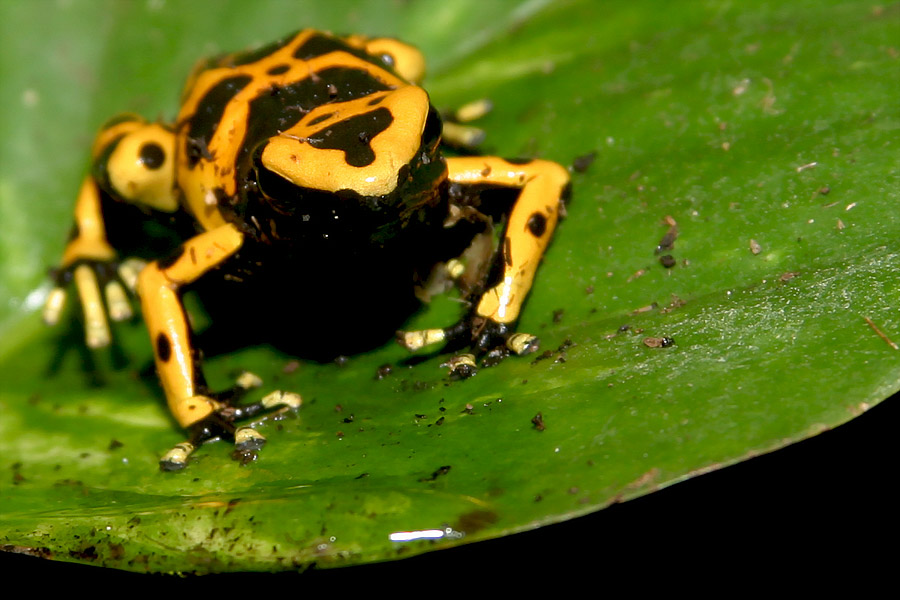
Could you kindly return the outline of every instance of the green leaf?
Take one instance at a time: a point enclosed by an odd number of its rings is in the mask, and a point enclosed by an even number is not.
[[[139,571],[270,571],[391,559],[503,535],[569,519],[814,435],[865,411],[900,388],[898,292],[900,175],[897,37],[900,11],[856,2],[729,3],[419,2],[402,3],[242,3],[0,3],[1,130],[0,172],[0,449],[8,473],[0,484],[0,544],[52,557]],[[152,356],[139,322],[117,328],[118,351],[92,354],[81,348],[79,323],[46,331],[36,312],[47,290],[43,275],[61,252],[93,131],[111,114],[128,110],[171,118],[183,77],[198,56],[262,43],[304,26],[400,37],[422,47],[432,66],[426,85],[437,105],[450,107],[487,96],[496,108],[479,123],[489,134],[484,151],[507,156],[539,156],[567,164],[594,153],[593,163],[573,175],[574,195],[523,314],[519,329],[539,334],[548,356],[511,359],[464,382],[446,382],[437,356],[409,368],[393,345],[351,359],[346,366],[299,363],[269,348],[247,349],[208,360],[210,383],[224,387],[237,370],[251,369],[271,387],[297,390],[306,401],[297,417],[260,426],[270,442],[256,463],[241,468],[223,443],[204,447],[182,474],[159,473],[157,457],[181,438],[147,369]],[[455,312],[446,298],[415,319],[419,325],[444,326]],[[654,251],[673,223],[678,225],[669,269]],[[445,531],[438,540],[392,541],[391,533]],[[376,381],[376,369],[389,362],[393,375]],[[675,343],[651,348],[662,337]]]

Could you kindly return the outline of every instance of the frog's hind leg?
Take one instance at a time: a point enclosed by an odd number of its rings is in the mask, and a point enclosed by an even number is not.
[[[398,342],[412,350],[438,343],[468,342],[479,355],[502,347],[520,355],[537,349],[537,337],[526,333],[515,333],[513,329],[534,279],[535,273],[555,229],[569,184],[569,173],[559,164],[541,160],[509,160],[493,157],[457,157],[447,159],[449,180],[463,189],[509,188],[522,190],[509,212],[505,230],[501,238],[491,276],[476,298],[472,311],[456,325],[447,328],[398,333]]]

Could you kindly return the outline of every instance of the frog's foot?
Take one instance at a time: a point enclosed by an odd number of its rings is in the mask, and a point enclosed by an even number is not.
[[[222,439],[233,442],[235,448],[231,457],[245,465],[257,459],[258,451],[266,444],[266,438],[251,426],[236,426],[234,422],[247,419],[274,409],[263,418],[269,418],[287,411],[295,411],[303,404],[300,395],[292,392],[274,391],[257,402],[245,405],[238,404],[240,397],[253,387],[258,387],[259,378],[247,372],[237,379],[239,383],[233,388],[214,397],[201,397],[209,404],[215,406],[216,410],[198,422],[190,426],[190,439],[177,445],[160,458],[160,469],[164,471],[178,471],[185,467],[190,456],[201,445]]]
[[[234,450],[231,457],[244,465],[257,459],[258,451],[265,445],[267,440],[264,436],[249,426],[235,428],[231,435],[234,440]],[[193,440],[180,443],[166,453],[159,461],[160,469],[167,472],[183,470],[187,463],[188,459],[198,446]],[[213,441],[214,438],[207,441]]]
[[[86,345],[91,348],[100,348],[109,345],[111,336],[108,320],[119,321],[130,319],[134,314],[129,297],[134,294],[138,274],[146,263],[137,259],[129,259],[124,262],[92,260],[80,260],[65,268],[56,270],[53,275],[55,285],[48,295],[43,312],[43,318],[46,324],[55,325],[59,320],[67,299],[67,287],[73,280],[81,303],[84,316]]]
[[[234,416],[228,412],[230,408],[220,405],[219,409],[189,427],[191,435],[189,440],[178,444],[161,457],[159,463],[161,471],[179,471],[185,467],[191,454],[203,444],[221,439],[236,440],[237,429],[234,424]],[[211,404],[216,402],[210,398],[195,396],[193,400],[202,400]],[[256,446],[261,447],[261,443]]]
[[[473,351],[479,355],[499,352],[501,348],[519,355],[530,354],[539,348],[539,339],[532,334],[511,331],[508,325],[480,317],[465,318],[451,327],[397,332],[396,337],[397,342],[409,351],[416,351],[426,347],[446,342],[449,346],[471,346]]]
[[[408,350],[413,351],[439,343],[446,343],[449,348],[471,347],[471,353],[458,354],[442,365],[450,368],[451,377],[460,378],[467,378],[477,373],[478,358],[481,358],[481,366],[486,367],[494,366],[511,354],[524,355],[536,351],[539,346],[539,339],[532,334],[511,331],[507,324],[498,323],[478,316],[465,318],[452,327],[441,329],[430,329],[397,333],[397,341]]]

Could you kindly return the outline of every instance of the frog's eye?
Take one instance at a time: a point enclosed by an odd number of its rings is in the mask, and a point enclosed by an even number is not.
[[[168,212],[177,210],[178,204],[174,189],[174,133],[157,124],[142,124],[111,143],[98,158],[95,168],[103,185],[123,199]]]
[[[389,38],[379,38],[368,41],[365,48],[368,53],[378,58],[407,81],[418,84],[424,78],[425,70],[425,61],[421,52],[412,46]]]

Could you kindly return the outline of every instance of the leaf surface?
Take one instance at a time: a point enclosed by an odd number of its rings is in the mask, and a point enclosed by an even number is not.
[[[701,3],[485,2],[312,3],[299,15],[295,3],[171,3],[0,3],[3,142],[0,153],[0,452],[9,468],[0,486],[0,544],[38,549],[41,555],[138,571],[269,571],[385,560],[498,536],[572,518],[814,435],[865,411],[900,388],[898,293],[900,175],[897,36],[900,11],[857,2]],[[254,370],[269,386],[300,391],[306,402],[297,417],[261,425],[270,442],[256,463],[241,468],[223,443],[204,447],[184,473],[166,475],[155,468],[160,453],[182,439],[148,370],[152,356],[140,322],[117,327],[117,350],[92,354],[83,349],[76,317],[58,331],[44,329],[36,312],[47,290],[43,275],[61,252],[93,132],[109,115],[128,110],[171,119],[183,77],[198,56],[260,44],[304,26],[398,37],[421,46],[432,66],[426,87],[441,108],[487,96],[496,109],[479,123],[488,132],[485,153],[577,163],[571,203],[538,275],[519,328],[540,335],[543,354],[509,360],[464,382],[447,382],[437,356],[408,367],[402,350],[391,345],[351,359],[346,366],[300,362],[269,348],[250,348],[210,359],[207,370],[213,387],[226,385],[237,370]],[[446,326],[459,308],[444,298],[413,320],[420,326]],[[663,236],[677,229],[673,248],[656,253]],[[385,363],[395,365],[393,375],[378,381],[374,373]]]

